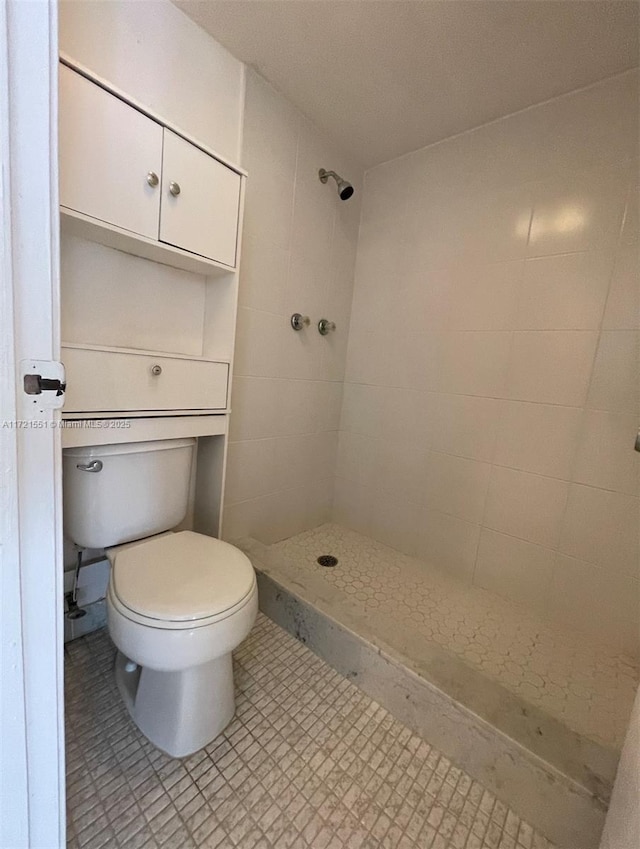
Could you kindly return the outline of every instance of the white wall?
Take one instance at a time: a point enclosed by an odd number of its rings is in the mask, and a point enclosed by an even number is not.
[[[361,196],[361,169],[348,160],[260,76],[249,70],[247,80],[243,157],[242,163],[249,173],[245,211],[231,421],[231,443],[228,457],[224,537],[233,538],[249,534],[265,542],[280,539],[327,520],[333,493],[333,482]],[[340,201],[333,182],[323,186],[317,177],[320,166],[338,171],[353,183],[357,193],[347,202]],[[311,316],[311,327],[294,333],[289,318],[296,311]],[[321,316],[337,322],[336,333],[322,338],[315,327]]]
[[[640,456],[632,451],[639,413],[638,379],[637,76],[634,71],[381,165],[366,174],[338,458],[334,517],[339,521],[476,584],[635,652],[638,648],[638,523]]]
[[[615,783],[600,846],[600,849],[637,849],[640,843],[640,688],[634,703],[629,726],[617,772]]]
[[[167,0],[59,0],[59,42],[61,50],[145,106],[217,152],[235,162],[240,158],[244,79],[244,65]]]

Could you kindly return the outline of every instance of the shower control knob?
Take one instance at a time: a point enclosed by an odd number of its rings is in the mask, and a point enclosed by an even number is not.
[[[318,322],[318,330],[321,335],[325,336],[332,332],[336,331],[336,324],[327,319],[323,318]]]
[[[154,188],[159,185],[159,180],[158,176],[155,172],[151,171],[147,173],[146,180],[148,185]]]
[[[291,325],[294,330],[299,331],[306,327],[310,325],[310,320],[309,316],[305,316],[299,313],[294,313],[291,317],[290,321]]]
[[[169,191],[172,196],[176,197],[180,194],[181,190],[180,185],[174,181],[170,181],[169,186]]]
[[[154,376],[158,376],[162,374],[162,368],[160,365],[156,364],[151,369],[151,374]]]

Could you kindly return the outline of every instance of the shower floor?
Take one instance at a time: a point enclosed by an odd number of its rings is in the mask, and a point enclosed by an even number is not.
[[[631,658],[564,630],[495,595],[454,579],[423,563],[364,536],[334,524],[326,524],[268,547],[270,566],[279,563],[320,580],[339,591],[353,608],[368,616],[370,625],[402,636],[407,643],[413,634],[450,653],[529,704],[536,706],[574,732],[612,750],[621,748],[640,674],[638,664]],[[327,568],[316,563],[319,555],[330,554],[338,558],[338,566]]]

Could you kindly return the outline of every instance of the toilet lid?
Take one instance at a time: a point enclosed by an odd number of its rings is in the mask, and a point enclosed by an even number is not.
[[[112,585],[118,599],[129,609],[145,617],[170,621],[193,621],[223,613],[236,605],[253,590],[255,574],[250,561],[239,549],[222,541],[189,531],[184,531],[155,538],[118,552],[113,563]]]

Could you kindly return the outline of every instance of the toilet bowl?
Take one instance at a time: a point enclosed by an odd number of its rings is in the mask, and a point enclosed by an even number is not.
[[[116,681],[128,711],[140,729],[151,742],[171,756],[182,757],[197,751],[218,735],[230,721],[235,709],[231,653],[248,634],[256,619],[258,600],[255,573],[248,558],[236,548],[222,541],[188,531],[182,531],[107,550],[112,566],[107,598],[108,631],[119,652],[116,664]]]
[[[206,745],[218,735],[232,719],[235,707],[231,653],[250,632],[258,611],[256,575],[247,556],[229,543],[191,531],[167,532],[183,520],[187,510],[189,483],[195,439],[179,439],[140,443],[131,443],[64,450],[63,461],[64,476],[65,532],[80,548],[105,549],[112,566],[107,595],[108,630],[118,650],[115,672],[116,682],[131,718],[154,745],[173,757],[185,757]]]

